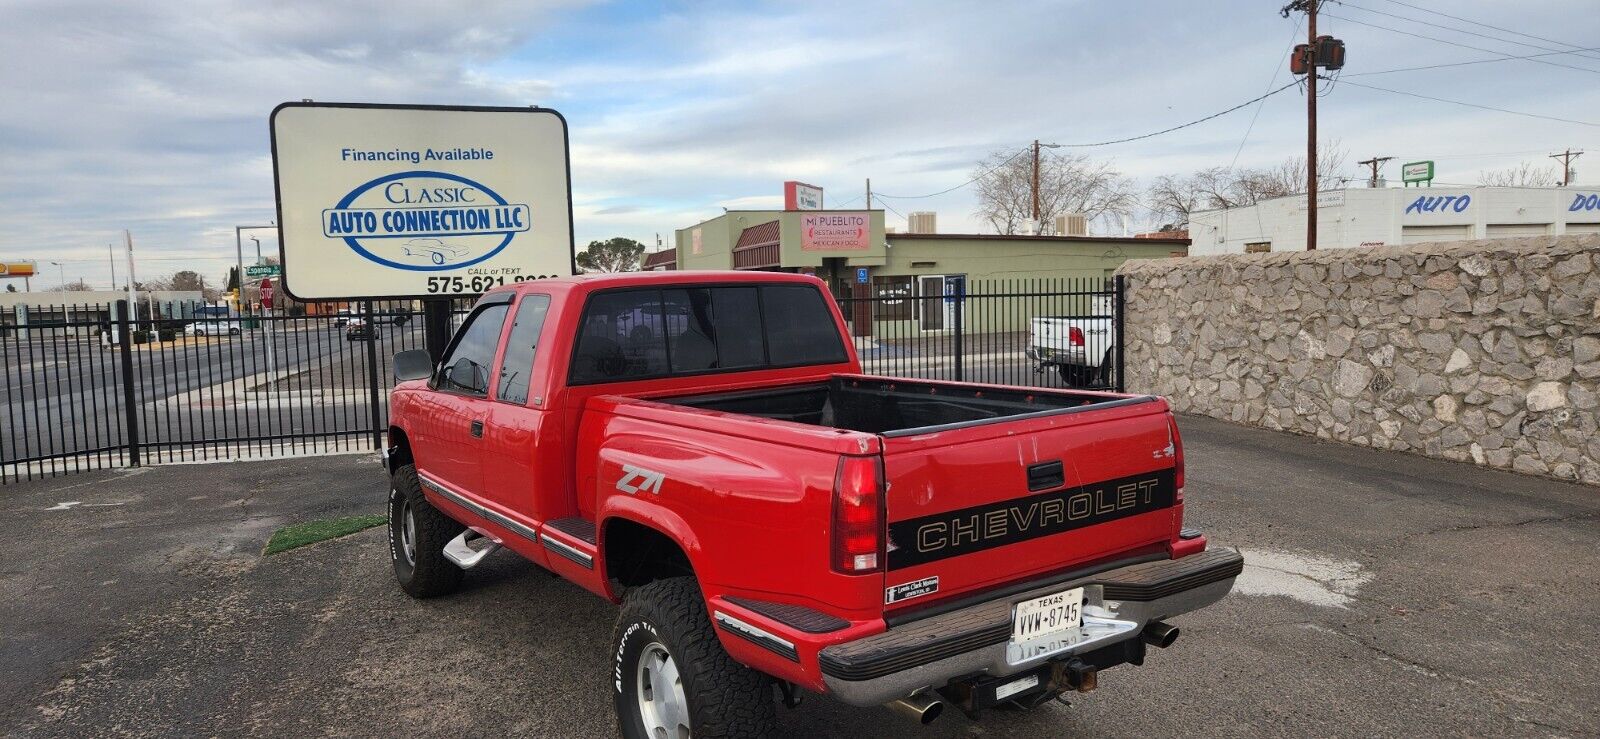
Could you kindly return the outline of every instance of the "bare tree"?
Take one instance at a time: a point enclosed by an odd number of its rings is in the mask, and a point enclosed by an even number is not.
[[[1039,184],[1039,215],[1044,233],[1053,233],[1055,216],[1080,212],[1092,221],[1109,215],[1130,213],[1138,201],[1132,181],[1107,162],[1098,162],[1085,155],[1061,155],[1047,151],[1040,159]],[[1011,235],[1028,232],[1032,216],[1032,157],[997,151],[980,162],[975,172],[979,206],[975,214],[987,221],[1000,234]]]
[[[1186,177],[1164,176],[1158,178],[1145,194],[1145,204],[1158,218],[1178,226],[1186,225],[1190,214],[1195,211],[1248,206],[1267,199],[1304,193],[1307,177],[1304,157],[1293,157],[1276,166],[1263,169],[1235,169],[1215,167],[1200,170]],[[1339,183],[1337,172],[1346,158],[1346,153],[1336,141],[1327,143],[1319,150],[1318,171],[1319,189],[1336,187]]]
[[[1554,171],[1537,167],[1530,162],[1524,161],[1520,165],[1504,169],[1481,172],[1478,179],[1480,185],[1492,187],[1550,187],[1556,185],[1559,179]]]
[[[56,291],[67,292],[86,292],[95,290],[86,281],[81,278],[75,281],[66,283],[58,287]]]

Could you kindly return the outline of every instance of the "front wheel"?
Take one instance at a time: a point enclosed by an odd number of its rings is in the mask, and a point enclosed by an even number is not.
[[[619,614],[614,634],[613,692],[619,729],[627,739],[653,739],[657,737],[760,737],[774,734],[776,718],[769,678],[734,661],[723,648],[710,621],[700,589],[692,577],[662,579],[630,591]]]
[[[396,578],[403,591],[414,597],[424,598],[448,594],[459,588],[464,572],[443,556],[444,546],[465,528],[436,509],[424,498],[414,466],[405,464],[392,475],[389,499],[389,545]]]

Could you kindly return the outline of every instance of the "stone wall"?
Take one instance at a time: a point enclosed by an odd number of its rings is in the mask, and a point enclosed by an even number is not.
[[[1125,336],[1129,391],[1167,395],[1176,411],[1370,446],[1600,484],[1600,434],[1596,434],[1600,352],[1600,235],[1489,240],[1378,248],[1201,257],[1128,262],[1120,271],[1128,280]]]

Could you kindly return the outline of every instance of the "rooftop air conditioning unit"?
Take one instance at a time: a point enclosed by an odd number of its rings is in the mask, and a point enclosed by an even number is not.
[[[908,219],[908,233],[917,234],[936,234],[936,213],[923,211],[910,213]]]
[[[1070,213],[1055,217],[1055,234],[1059,236],[1088,236],[1088,219],[1086,215],[1081,213]]]

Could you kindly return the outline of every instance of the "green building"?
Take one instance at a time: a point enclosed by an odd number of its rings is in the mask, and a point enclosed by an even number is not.
[[[951,323],[950,300],[933,300],[967,292],[974,294],[1020,289],[1030,281],[1080,285],[1103,284],[1125,260],[1187,255],[1188,238],[1072,236],[1020,236],[935,233],[932,214],[912,213],[913,233],[887,232],[883,210],[734,210],[675,232],[675,269],[766,270],[814,274],[826,282],[837,297],[878,298],[871,321],[860,311],[849,317],[856,335],[948,330]],[[978,300],[967,303],[963,323],[970,330],[1013,331],[1025,329],[1027,315],[1000,317],[980,314],[990,302]]]

